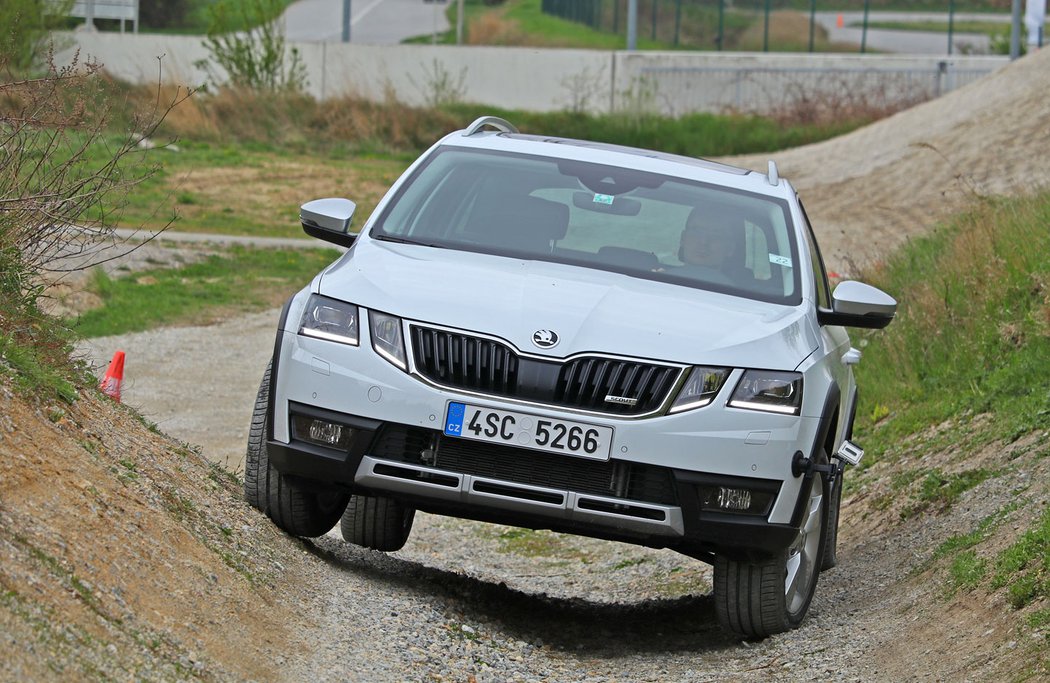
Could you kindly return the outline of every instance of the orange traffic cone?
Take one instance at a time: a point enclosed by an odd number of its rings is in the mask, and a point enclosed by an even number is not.
[[[99,388],[102,392],[116,401],[121,402],[121,385],[123,378],[123,373],[125,357],[125,353],[121,350],[117,350],[114,354],[111,360],[104,376],[100,383]]]
[[[844,26],[844,18],[842,14],[841,13],[837,15],[837,17],[836,24],[837,28],[843,28]]]

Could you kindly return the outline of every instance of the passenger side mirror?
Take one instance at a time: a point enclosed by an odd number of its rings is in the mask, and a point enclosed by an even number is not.
[[[875,329],[881,329],[887,326],[894,318],[897,306],[896,300],[879,289],[863,283],[854,281],[844,281],[837,286],[832,295],[832,311],[818,309],[818,320],[820,324]]]
[[[357,235],[348,231],[357,205],[352,201],[342,198],[326,198],[314,200],[302,205],[300,209],[300,218],[304,231],[311,236],[346,248],[352,245]]]

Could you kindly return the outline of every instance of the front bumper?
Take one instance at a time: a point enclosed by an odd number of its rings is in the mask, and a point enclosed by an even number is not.
[[[726,477],[614,460],[601,462],[452,439],[435,431],[323,412],[324,416],[352,427],[355,433],[348,450],[334,450],[294,439],[289,443],[268,440],[268,459],[280,472],[323,487],[339,486],[358,492],[395,497],[423,511],[532,528],[539,528],[674,549],[704,559],[709,553],[770,554],[789,545],[797,533],[797,527],[767,522],[769,504],[756,515],[714,511],[704,502],[709,490],[727,485],[766,494],[770,501],[780,489],[780,482],[750,478]],[[295,410],[319,411],[296,405]]]
[[[791,461],[800,444],[815,444],[820,424],[816,418],[757,413],[727,407],[722,395],[707,407],[676,414],[636,419],[587,415],[585,421],[614,428],[611,459],[598,461],[445,437],[440,430],[449,401],[463,401],[542,416],[580,418],[551,407],[510,402],[498,397],[468,396],[429,384],[391,365],[371,350],[365,324],[359,348],[303,337],[282,328],[277,337],[267,439],[270,462],[284,473],[320,487],[339,486],[359,492],[394,496],[423,511],[533,528],[541,528],[673,549],[707,560],[711,554],[768,554],[788,546],[798,534],[798,497],[804,480],[791,473]],[[326,415],[356,431],[349,448],[339,451],[310,444],[295,436],[292,413]],[[771,504],[760,515],[714,511],[704,502],[720,485],[767,493]],[[402,442],[389,443],[385,432],[400,429]],[[733,374],[726,385],[731,388],[738,375]],[[454,453],[451,463],[442,457]]]

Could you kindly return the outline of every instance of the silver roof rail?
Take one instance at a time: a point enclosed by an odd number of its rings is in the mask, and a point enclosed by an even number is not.
[[[767,177],[769,184],[775,187],[779,185],[779,175],[777,166],[774,160],[768,160],[768,166]]]
[[[518,129],[513,125],[501,118],[494,116],[482,116],[473,121],[462,133],[465,138],[479,132],[486,126],[490,126],[504,133],[519,133]]]

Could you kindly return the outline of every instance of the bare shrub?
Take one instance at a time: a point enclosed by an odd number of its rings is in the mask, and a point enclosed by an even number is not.
[[[784,125],[829,125],[847,121],[866,123],[881,119],[931,99],[933,94],[920,87],[916,87],[907,82],[888,83],[883,79],[872,78],[869,83],[857,83],[852,78],[840,77],[829,71],[821,74],[819,83],[801,78],[785,87],[783,99],[768,106],[765,110],[765,115]]]
[[[112,131],[115,109],[125,104],[112,98],[112,88],[96,62],[81,64],[76,57],[71,65],[59,68],[48,53],[46,71],[38,77],[15,77],[0,64],[0,68],[0,123],[0,272],[0,295],[32,307],[43,288],[41,277],[86,269],[117,256],[114,252],[114,226],[128,192],[155,173],[138,146],[141,139],[153,135],[171,107],[189,95],[184,89],[173,94],[171,100],[163,100],[158,90],[150,108],[127,119],[123,133]],[[136,246],[124,243],[115,249],[122,254]]]
[[[504,18],[497,13],[487,12],[470,21],[467,31],[466,43],[477,45],[496,45],[513,46],[525,44],[527,40],[535,39],[526,36],[520,29],[516,22]]]

